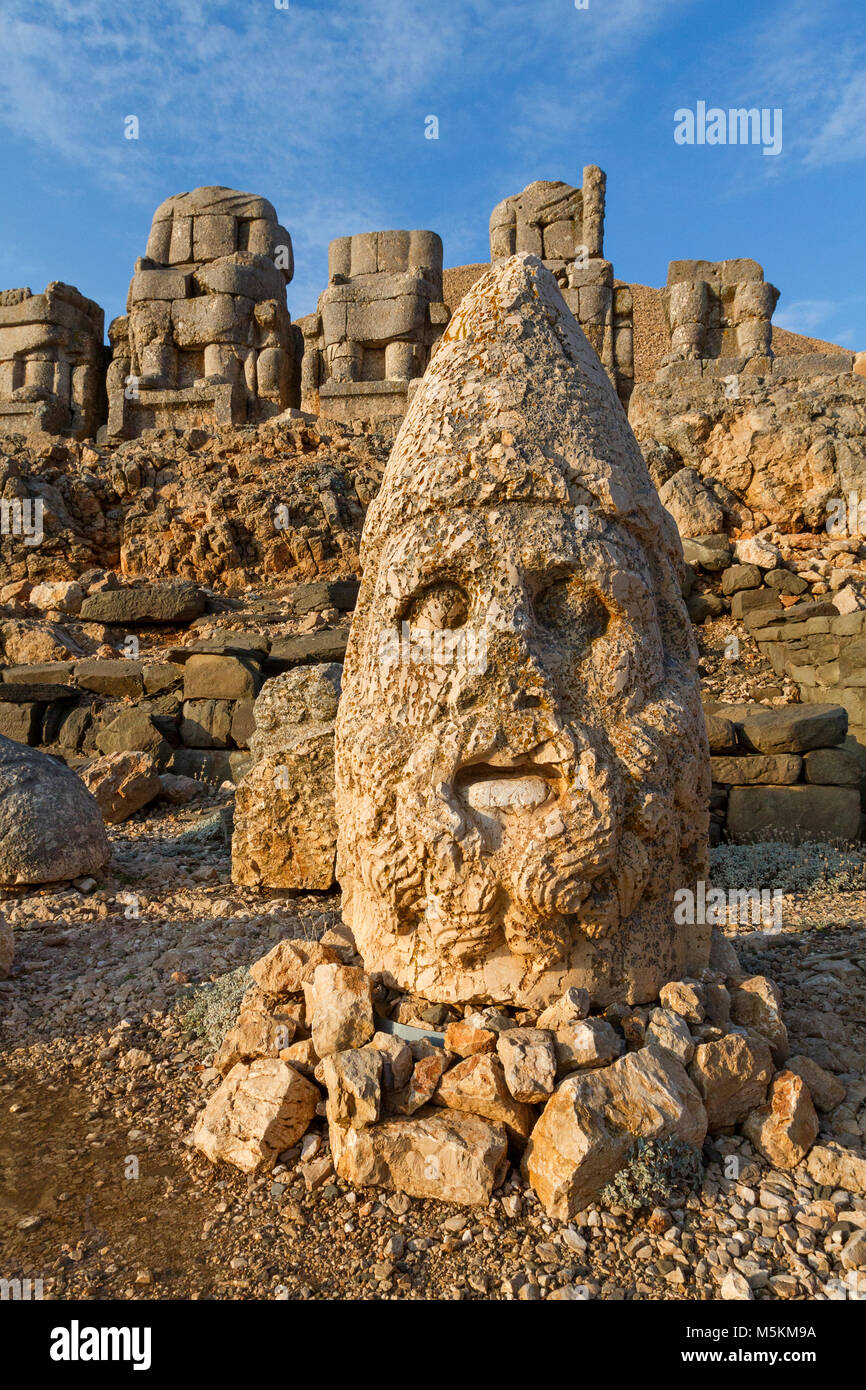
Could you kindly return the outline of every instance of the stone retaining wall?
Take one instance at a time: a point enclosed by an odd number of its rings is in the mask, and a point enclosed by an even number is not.
[[[711,843],[718,844],[723,838],[738,843],[778,839],[853,842],[862,838],[861,771],[856,755],[844,746],[848,727],[847,711],[839,704],[803,704],[780,707],[711,703],[705,706],[713,782],[711,797]]]

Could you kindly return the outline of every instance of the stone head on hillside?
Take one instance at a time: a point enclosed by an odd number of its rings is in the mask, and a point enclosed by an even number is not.
[[[471,289],[453,318],[409,407],[364,529],[362,587],[350,638],[337,725],[338,874],[344,890],[344,912],[368,968],[429,999],[541,1005],[572,985],[589,988],[596,1002],[651,1000],[663,982],[705,962],[703,935],[673,924],[673,891],[706,875],[708,756],[691,632],[680,594],[681,548],[671,521],[663,511],[614,390],[546,268],[534,255],[516,255],[494,266]]]
[[[108,372],[109,434],[135,436],[148,427],[257,423],[300,403],[301,334],[291,326],[284,289],[294,269],[291,238],[267,199],[222,187],[204,187],[166,199],[154,215],[145,257],[138,260],[130,287],[126,315],[113,321],[108,332],[114,355]]]

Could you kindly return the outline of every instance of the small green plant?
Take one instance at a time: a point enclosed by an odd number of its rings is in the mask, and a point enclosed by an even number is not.
[[[209,1047],[217,1049],[226,1033],[235,1023],[241,999],[251,983],[248,968],[244,965],[210,983],[196,987],[179,1001],[178,1007],[184,1009],[181,1021],[185,1030],[205,1040]]]
[[[702,1166],[700,1150],[675,1137],[658,1140],[638,1139],[631,1149],[624,1165],[600,1193],[599,1202],[608,1207],[618,1207],[635,1210],[664,1204],[676,1192],[691,1192],[699,1189],[702,1181]]]

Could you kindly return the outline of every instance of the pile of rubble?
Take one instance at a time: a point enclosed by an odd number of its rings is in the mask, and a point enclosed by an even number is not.
[[[778,990],[768,978],[744,973],[731,944],[717,935],[709,968],[699,978],[670,982],[654,1003],[591,1012],[588,992],[572,988],[541,1012],[469,1005],[464,1012],[405,995],[364,972],[345,926],[327,931],[320,942],[282,941],[250,968],[252,982],[213,1063],[224,1078],[197,1121],[192,1142],[211,1162],[226,1161],[248,1172],[262,1172],[301,1153],[301,1173],[313,1187],[335,1172],[354,1187],[375,1186],[467,1205],[486,1203],[506,1177],[510,1161],[523,1171],[549,1216],[566,1221],[592,1201],[622,1167],[636,1139],[675,1139],[699,1149],[707,1136],[741,1132],[769,1163],[790,1170],[805,1158],[820,1131],[816,1111],[839,1104],[839,1082],[805,1055],[791,1058]]]

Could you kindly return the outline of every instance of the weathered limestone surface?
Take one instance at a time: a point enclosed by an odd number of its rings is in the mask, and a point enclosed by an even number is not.
[[[570,986],[588,989],[594,1002],[653,1000],[662,984],[706,965],[709,929],[674,926],[672,891],[706,877],[708,750],[698,691],[694,643],[680,593],[681,549],[609,381],[545,266],[523,254],[497,264],[474,285],[453,318],[410,405],[364,530],[362,587],[350,637],[337,725],[336,797],[343,910],[368,969],[429,1000],[515,1003],[543,1008]]]
[[[698,260],[672,261],[669,265],[664,301],[671,337],[671,351],[665,359],[659,376],[664,379],[669,364],[677,364],[672,374],[681,374],[680,363],[694,362],[700,376],[702,359],[720,359],[736,374],[750,358],[772,359],[772,315],[779,297],[779,290],[765,281],[762,266],[750,259],[737,259],[720,262],[709,262]]]
[[[111,855],[99,805],[76,774],[51,757],[0,736],[0,886],[48,883],[74,878],[102,869]]]
[[[337,238],[329,244],[329,286],[319,298],[317,312],[297,321],[305,340],[302,374],[302,405],[305,410],[343,421],[401,416],[405,411],[411,382],[421,376],[449,317],[442,295],[442,242],[435,232],[423,230],[390,230]]]
[[[155,212],[145,256],[136,262],[125,314],[108,326],[113,355],[107,376],[109,436],[136,437],[144,428],[256,424],[299,404],[301,333],[291,325],[284,289],[294,269],[291,235],[278,222],[274,208],[266,199],[223,187],[204,187],[168,198]]]
[[[193,1143],[211,1162],[228,1161],[246,1172],[266,1171],[273,1167],[279,1153],[293,1145],[306,1131],[314,1116],[320,1094],[318,1088],[283,1061],[275,1058],[259,1058],[248,1066],[241,1063],[234,1066],[198,1118],[193,1133]]]
[[[507,1168],[507,1133],[503,1124],[489,1122],[471,1114],[441,1110],[430,1113],[425,1110],[410,1119],[392,1119],[365,1129],[330,1125],[330,1142],[338,1176],[358,1187],[374,1185],[421,1197],[468,1205],[486,1204]]]
[[[38,431],[92,439],[104,417],[104,314],[99,305],[81,295],[75,287],[52,281],[43,293],[34,295],[29,288],[0,291],[0,432],[23,433]]]
[[[232,848],[233,880],[240,884],[301,889],[328,889],[333,885],[336,850],[336,827],[334,817],[334,725],[340,689],[341,667],[335,663],[300,668],[272,678],[264,685],[254,705],[255,730],[251,740],[251,753],[256,760],[237,790]]]
[[[648,1047],[629,1054],[607,1068],[567,1079],[557,1089],[534,1128],[524,1156],[524,1166],[531,1183],[549,1216],[566,1221],[587,1204],[621,1167],[635,1138],[664,1138],[674,1136],[697,1147],[703,1143],[707,1128],[707,1116],[698,1092],[681,1064],[671,1054]]]
[[[602,362],[623,403],[627,405],[634,381],[633,301],[628,285],[615,285],[612,264],[603,257],[606,175],[595,165],[583,169],[583,185],[580,189],[559,181],[538,181],[497,205],[490,218],[490,249],[491,263],[521,252],[538,256],[557,279],[564,298]]]

